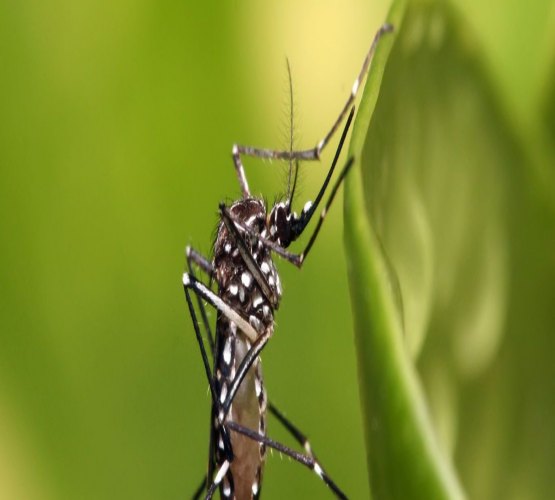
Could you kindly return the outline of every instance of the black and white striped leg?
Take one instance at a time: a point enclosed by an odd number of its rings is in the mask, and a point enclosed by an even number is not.
[[[251,346],[237,369],[236,374],[228,390],[227,396],[220,410],[220,414],[218,417],[222,424],[228,412],[239,387],[247,373],[271,337],[272,333],[271,330],[262,333]]]
[[[367,72],[378,41],[384,34],[393,30],[392,26],[388,24],[384,24],[378,31],[364,60],[361,70],[354,83],[350,94],[348,98],[335,121],[329,130],[316,146],[310,149],[304,150],[277,150],[238,145],[234,145],[232,151],[233,159],[243,194],[244,198],[251,196],[241,160],[241,155],[255,157],[265,159],[288,160],[301,160],[314,161],[320,158],[321,153],[337,130],[354,102],[362,81]]]
[[[244,427],[234,422],[228,422],[224,425],[230,430],[244,435],[254,440],[274,449],[311,469],[333,492],[338,498],[347,500],[347,496],[343,493],[314,457],[300,453],[259,433]]]
[[[229,469],[230,465],[230,461],[226,460],[220,467],[212,483],[208,489],[205,500],[210,500],[214,494],[219,485],[227,473]]]
[[[183,273],[183,284],[185,289],[191,289],[198,295],[212,306],[223,314],[231,321],[235,323],[240,330],[253,342],[258,338],[259,334],[249,322],[245,319],[228,304],[204,284],[189,273]]]
[[[210,290],[202,283],[188,273],[184,273],[183,278],[183,283],[195,330],[199,343],[211,389],[213,399],[219,407],[218,420],[223,423],[238,389],[247,372],[257,358],[271,336],[271,331],[267,331],[260,333],[240,315],[216,294]],[[217,399],[204,346],[196,317],[188,291],[191,289],[236,324],[239,329],[248,337],[252,344],[238,368],[235,376],[228,390],[227,396],[224,403],[220,406]]]
[[[316,460],[316,456],[313,452],[309,441],[306,435],[303,433],[288,419],[285,416],[275,405],[270,402],[268,406],[268,409],[276,418],[289,432],[294,438],[304,449],[307,454]]]

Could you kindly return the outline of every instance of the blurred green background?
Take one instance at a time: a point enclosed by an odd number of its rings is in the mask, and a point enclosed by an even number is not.
[[[240,194],[230,156],[232,142],[288,147],[288,97],[285,57],[291,62],[295,95],[296,145],[310,147],[320,139],[346,98],[373,34],[384,19],[389,3],[354,1],[259,2],[238,0],[205,5],[186,1],[46,2],[0,2],[0,352],[0,499],[187,498],[205,472],[208,443],[209,394],[181,287],[185,245],[190,244],[209,255],[217,217],[218,201],[236,198]],[[263,357],[267,388],[271,398],[310,436],[314,449],[339,485],[353,498],[369,497],[358,393],[357,372],[345,270],[339,200],[334,207],[309,260],[301,272],[280,263],[285,292],[275,334]],[[500,95],[520,124],[532,123],[540,103],[537,98],[549,78],[555,11],[551,2],[459,2],[459,7],[473,27]],[[319,498],[328,495],[323,485],[308,471],[276,454],[268,460],[263,486],[264,498]],[[275,164],[246,160],[251,191],[264,194],[270,202],[284,189],[284,170]],[[321,164],[304,166],[298,204],[312,198],[324,175],[330,152]],[[279,441],[292,442],[272,419],[268,432]]]

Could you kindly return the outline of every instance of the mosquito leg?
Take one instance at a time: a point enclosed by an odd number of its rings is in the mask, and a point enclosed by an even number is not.
[[[338,178],[333,186],[329,197],[324,208],[321,213],[317,224],[303,252],[298,255],[299,266],[300,268],[315,241],[324,220],[328,212],[340,186],[354,162],[354,158],[351,157],[341,172]]]
[[[214,274],[214,269],[211,262],[201,254],[191,247],[187,245],[186,252],[187,266],[190,274],[196,279],[193,264],[197,266],[208,275],[211,280]],[[204,327],[208,337],[210,351],[213,359],[214,353],[214,338],[212,334],[205,307],[201,297],[197,294],[197,301]]]
[[[217,401],[216,392],[213,379],[211,370],[206,351],[200,330],[197,317],[195,312],[189,292],[189,288],[185,287],[185,294],[190,313],[194,328],[196,337],[198,342],[201,353],[202,358],[212,397],[213,401]]]
[[[266,280],[251,255],[240,233],[239,229],[246,233],[252,235],[276,253],[298,267],[302,265],[306,251],[299,255],[289,252],[276,243],[261,237],[259,234],[246,227],[231,215],[224,204],[220,204],[220,214],[226,226],[237,242],[244,260],[269,301],[274,304],[276,299]],[[292,225],[292,240],[297,239],[307,226],[316,210],[329,184],[337,163],[354,115],[354,107],[352,107],[345,125],[328,174],[314,201],[305,212],[304,208],[301,215]],[[331,201],[349,167],[348,165],[340,175],[340,181],[333,187]],[[329,200],[321,220],[322,220],[331,202]],[[317,229],[316,234],[321,224],[320,220]],[[309,246],[314,242],[314,235]]]
[[[199,346],[212,397],[213,405],[219,406],[218,400],[216,396],[216,391],[206,351],[200,330],[197,318],[190,295],[188,287],[186,285],[184,289],[196,336]],[[224,430],[222,437],[224,444],[224,452],[230,461],[232,460],[233,454],[228,433]],[[209,468],[207,478],[211,478],[213,474],[213,465],[214,461],[213,448],[213,434],[211,431],[210,435],[209,458]],[[197,498],[201,493],[203,488],[199,487],[192,498]],[[195,278],[185,273],[188,277],[198,283]],[[214,408],[211,413],[214,414]],[[213,416],[210,421],[213,422]]]
[[[223,463],[219,469],[212,483],[208,489],[208,491],[206,495],[205,500],[210,500],[214,494],[215,491],[227,473],[227,472],[231,463],[227,460],[223,462]]]
[[[355,111],[354,105],[351,109],[338,144],[332,163],[324,181],[313,203],[309,202],[306,204],[299,218],[293,222],[291,230],[293,234],[292,239],[293,240],[297,239],[303,232],[309,223],[323,197],[333,174],[343,148]]]
[[[195,491],[192,497],[193,500],[195,500],[199,499],[204,489],[206,488],[207,476],[204,476],[202,481],[199,485],[197,489]]]
[[[303,447],[307,454],[316,460],[316,456],[313,452],[309,441],[305,434],[300,431],[291,421],[287,419],[283,413],[273,404],[270,402],[268,406],[268,409],[287,430],[302,447]]]
[[[267,330],[258,337],[246,354],[239,366],[228,390],[227,396],[220,410],[220,414],[218,416],[219,421],[223,423],[225,417],[229,411],[231,404],[240,385],[247,373],[269,340],[272,334],[271,330]]]
[[[335,121],[329,130],[316,146],[310,149],[293,151],[289,150],[277,150],[237,145],[233,145],[233,157],[244,197],[249,196],[248,185],[247,186],[243,167],[240,159],[240,155],[250,156],[265,159],[288,160],[295,159],[313,161],[319,159],[322,151],[328,143],[337,130],[354,102],[362,81],[367,72],[376,47],[379,40],[384,34],[393,30],[392,24],[383,24],[377,32],[374,38],[370,48],[364,60],[361,70],[354,83],[350,94],[348,98]]]
[[[250,323],[246,320],[230,306],[215,293],[200,281],[188,273],[183,273],[183,283],[185,290],[191,289],[224,315],[231,321],[236,324],[239,329],[248,337],[251,342],[256,341],[259,336],[259,334]]]
[[[300,453],[286,446],[271,439],[252,430],[230,421],[225,424],[230,430],[244,435],[252,439],[276,450],[280,452],[311,469],[331,489],[338,498],[347,500],[347,497],[339,488],[324,470],[314,456],[308,456]]]
[[[195,264],[206,273],[209,277],[213,277],[214,269],[212,263],[205,257],[193,248],[190,246],[186,246],[186,256],[189,267],[191,267],[191,263]]]
[[[195,328],[195,332],[200,345],[203,361],[209,382],[213,400],[219,407],[218,419],[222,423],[226,417],[235,395],[240,385],[246,374],[264,347],[271,336],[271,331],[266,331],[260,334],[255,330],[253,326],[249,323],[217,295],[206,287],[203,283],[197,280],[188,273],[184,273],[183,278],[183,282],[186,296]],[[237,326],[249,339],[253,344],[243,359],[229,388],[227,396],[223,405],[219,406],[212,377],[200,331],[188,290],[191,289],[227,317],[230,321],[234,322]]]

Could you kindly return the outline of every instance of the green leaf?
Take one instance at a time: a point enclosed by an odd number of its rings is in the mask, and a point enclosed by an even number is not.
[[[354,171],[347,178],[345,192],[345,237],[369,467],[372,491],[379,498],[461,498],[463,494],[452,460],[457,448],[457,384],[477,379],[496,357],[503,337],[508,299],[509,265],[507,200],[521,157],[500,110],[475,46],[474,39],[458,15],[442,2],[416,2],[408,4],[394,1],[388,20],[396,28],[393,36],[384,37],[377,49],[353,131],[350,153],[355,159]]]

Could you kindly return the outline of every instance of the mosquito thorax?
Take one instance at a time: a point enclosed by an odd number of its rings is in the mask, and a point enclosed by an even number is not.
[[[240,224],[250,230],[253,234],[245,231],[241,233],[247,247],[248,252],[256,267],[256,271],[260,274],[275,295],[277,302],[273,303],[263,292],[252,269],[245,260],[234,237],[229,232],[224,223],[220,223],[214,248],[214,260],[216,271],[216,277],[222,296],[236,307],[243,311],[247,318],[256,324],[255,329],[269,327],[273,319],[273,310],[277,309],[282,292],[280,279],[272,259],[271,251],[260,239],[252,235],[256,234],[265,239],[276,240],[271,232],[265,204],[263,200],[256,198],[249,198],[236,201],[229,207],[229,214]]]

